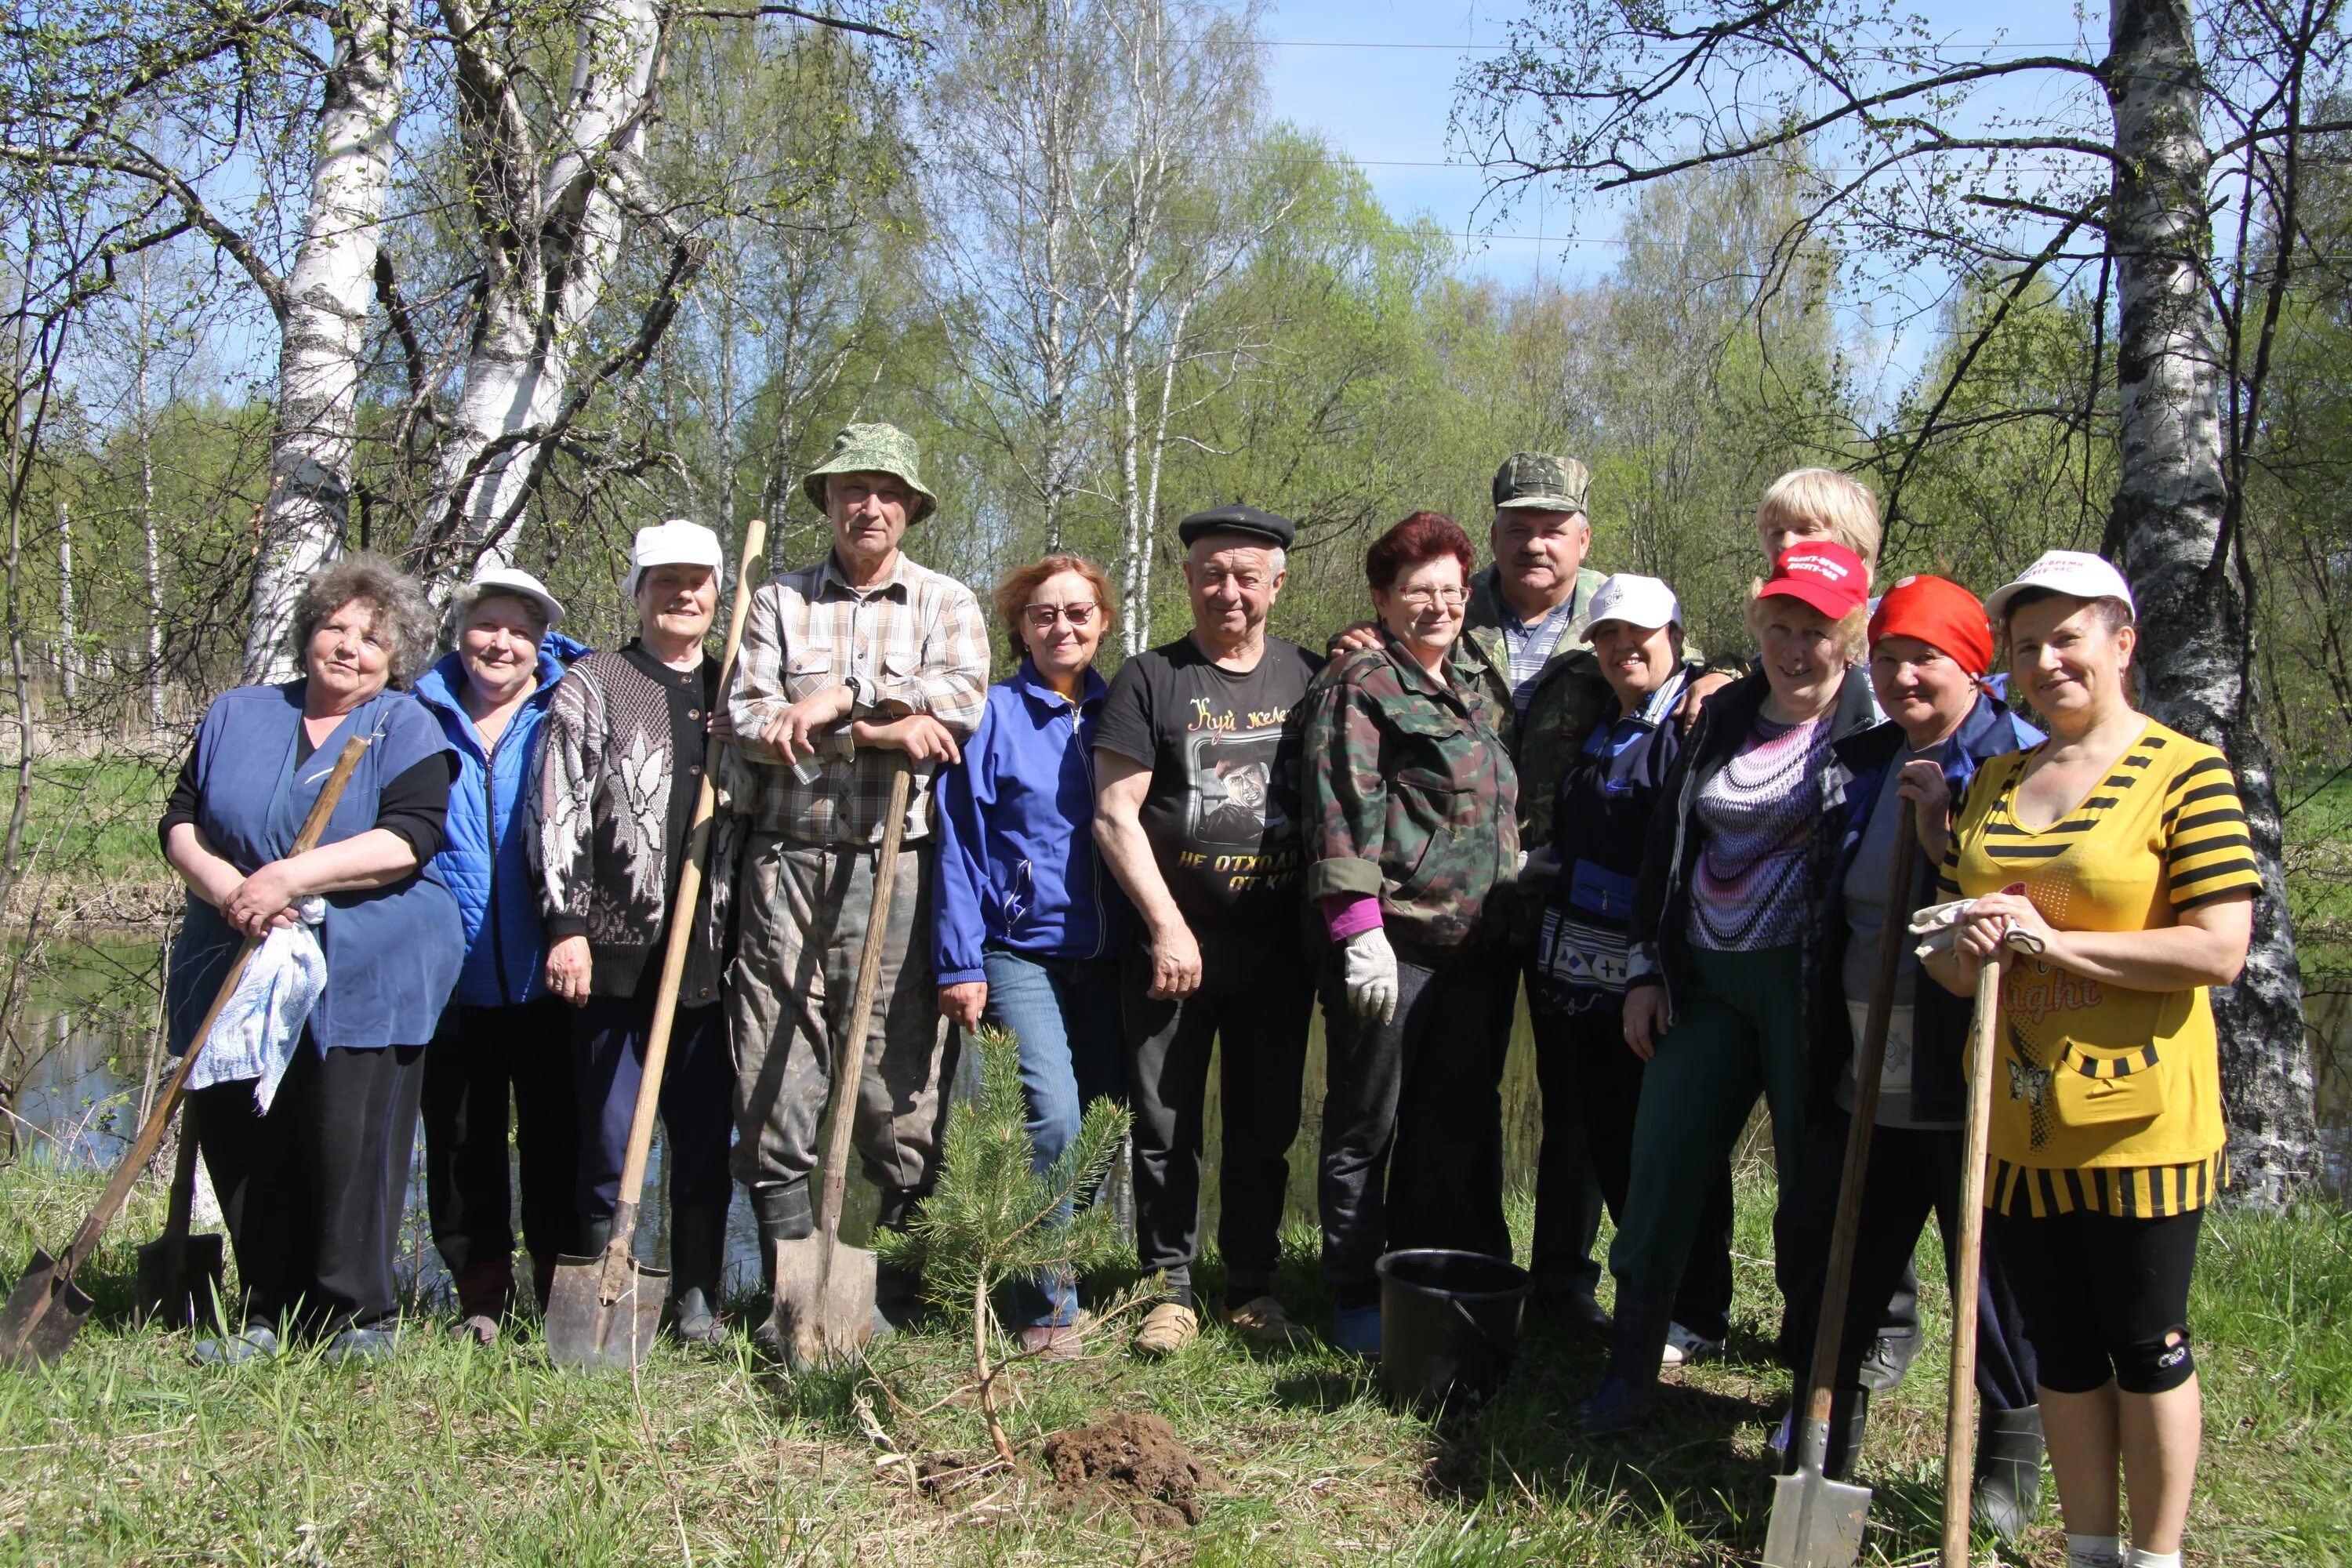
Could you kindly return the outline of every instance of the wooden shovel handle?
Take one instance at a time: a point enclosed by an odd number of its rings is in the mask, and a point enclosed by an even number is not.
[[[184,1085],[219,1016],[264,939],[247,937],[183,1058],[150,1111],[147,1121],[60,1259],[58,1273],[68,1279],[95,1247],[99,1237],[125,1201],[137,1177],[154,1154],[184,1093]],[[287,858],[291,858],[316,847],[352,775],[370,743],[369,737],[355,735],[347,741],[304,821]]]
[[[1959,1201],[1948,1419],[1943,1558],[1946,1568],[1965,1568],[1968,1563],[1975,1436],[1974,1410],[1983,1206],[1988,1173],[1990,1125],[2004,952],[1983,964],[1978,977],[1967,1067],[1969,1091]]]
[[[869,917],[846,1033],[835,1052],[833,1117],[827,1142],[816,1227],[825,1245],[820,1249],[818,1300],[824,1300],[829,1288],[833,1244],[837,1236],[872,1013],[878,988],[910,788],[910,765],[904,752],[893,753],[893,771],[887,816],[875,868]]]
[[[653,1125],[658,1102],[685,963],[692,943],[717,804],[715,782],[726,747],[716,742],[708,748],[677,894],[671,904],[671,921],[608,1244],[603,1299],[609,1303],[626,1287],[626,1264],[637,1223]],[[738,580],[719,669],[717,701],[724,702],[764,552],[764,520],[755,518],[747,524],[740,551]]]
[[[1826,1456],[1826,1427],[1832,1415],[1832,1385],[1849,1293],[1865,1172],[1879,1100],[1886,1042],[1902,956],[1907,942],[1916,864],[1916,805],[1908,797],[1902,799],[1888,875],[1872,994],[1857,1059],[1854,1098],[1809,1373],[1805,1422],[1797,1434],[1801,1461],[1817,1469]]]

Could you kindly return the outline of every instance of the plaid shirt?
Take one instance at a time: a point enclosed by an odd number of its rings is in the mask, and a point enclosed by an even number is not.
[[[1505,605],[1500,607],[1497,625],[1506,642],[1514,707],[1524,716],[1537,679],[1564,640],[1571,647],[1582,642],[1582,622],[1591,596],[1580,583],[1577,590],[1535,623],[1523,623]]]
[[[888,579],[861,593],[840,575],[830,552],[820,562],[773,579],[759,587],[749,613],[730,704],[742,766],[735,806],[754,829],[815,844],[879,842],[889,793],[891,752],[875,747],[857,752],[845,722],[824,736],[819,752],[823,771],[814,784],[803,784],[760,733],[792,704],[830,686],[846,685],[853,690],[853,719],[867,719],[883,705],[935,718],[963,741],[976,730],[984,707],[991,652],[975,595],[960,583],[901,556]],[[916,766],[905,836],[911,840],[927,835],[932,763]]]

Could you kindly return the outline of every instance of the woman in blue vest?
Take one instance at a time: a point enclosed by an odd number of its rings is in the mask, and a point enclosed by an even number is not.
[[[244,1299],[238,1332],[198,1347],[200,1361],[233,1363],[276,1353],[282,1332],[326,1334],[330,1359],[367,1359],[390,1352],[397,1309],[393,1258],[409,1173],[425,1048],[456,979],[465,946],[456,901],[428,868],[442,842],[454,759],[436,722],[403,689],[429,657],[436,620],[417,584],[379,556],[362,553],[328,566],[308,584],[295,606],[289,645],[304,672],[292,681],[228,690],[207,711],[159,827],[166,858],[191,889],[172,958],[167,1000],[173,1051],[184,1052],[244,939],[323,910],[318,927],[326,980],[278,1079],[238,1078],[192,1093],[194,1126],[236,1250]],[[347,740],[370,741],[316,847],[297,857],[287,853]]]
[[[544,948],[530,844],[530,790],[538,779],[541,728],[558,681],[586,647],[553,631],[564,610],[532,574],[511,567],[483,570],[458,595],[453,612],[456,647],[417,682],[416,696],[436,717],[458,762],[443,847],[433,868],[457,899],[467,942],[463,967],[425,1063],[423,1098],[428,1205],[434,1241],[451,1274],[459,1305],[459,1334],[489,1343],[515,1297],[508,1134],[509,1096],[521,1193],[521,1231],[532,1261],[534,1292],[543,1308],[558,1254],[578,1252],[575,1188],[580,1142],[568,1016],[543,983]]]

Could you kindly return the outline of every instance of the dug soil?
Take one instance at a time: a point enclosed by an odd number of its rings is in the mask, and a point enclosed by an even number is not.
[[[1058,1433],[1045,1439],[1045,1455],[1057,1492],[1066,1507],[1093,1513],[1111,1505],[1123,1508],[1146,1528],[1198,1524],[1203,1513],[1201,1494],[1229,1489],[1214,1468],[1193,1455],[1162,1417],[1151,1414],[1120,1413],[1087,1426]]]

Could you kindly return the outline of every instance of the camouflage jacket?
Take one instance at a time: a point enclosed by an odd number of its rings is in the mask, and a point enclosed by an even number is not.
[[[1496,729],[1506,739],[1519,778],[1517,821],[1522,846],[1533,850],[1551,842],[1551,815],[1560,782],[1588,733],[1604,714],[1614,710],[1615,698],[1584,637],[1589,604],[1607,575],[1587,567],[1579,572],[1572,620],[1538,675],[1523,717],[1513,703],[1507,645],[1501,628],[1507,611],[1499,594],[1496,569],[1490,565],[1473,579],[1463,633],[1453,656],[1481,689],[1497,719]]]
[[[1381,648],[1343,654],[1325,665],[1304,702],[1309,896],[1377,895],[1390,933],[1423,949],[1453,949],[1479,934],[1489,894],[1512,881],[1519,850],[1516,819],[1517,776],[1496,721],[1509,719],[1507,700],[1498,714],[1482,684],[1460,678],[1441,686],[1386,635]]]

